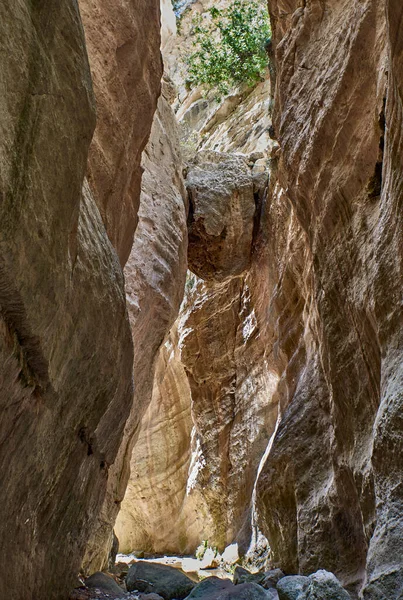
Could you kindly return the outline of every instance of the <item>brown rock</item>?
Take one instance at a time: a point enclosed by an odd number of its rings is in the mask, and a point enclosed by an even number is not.
[[[402,75],[400,39],[395,28],[402,10],[397,2],[386,2],[389,31],[385,36],[385,2],[306,3],[304,8],[285,0],[270,0],[277,65],[275,127],[281,149],[276,180],[272,182],[270,201],[263,228],[270,233],[268,262],[276,264],[270,296],[274,357],[280,380],[280,422],[258,484],[258,502],[263,530],[270,540],[273,562],[290,572],[312,572],[321,567],[335,572],[346,585],[360,586],[367,566],[369,570],[367,597],[397,598],[403,580],[400,560],[396,561],[401,543],[400,493],[402,436],[399,414],[401,407],[401,336],[402,236],[400,179],[402,170],[400,155],[401,124],[399,87]],[[385,40],[389,55],[389,81],[385,80]],[[384,110],[385,88],[388,99]],[[387,528],[393,519],[393,531]]]
[[[131,254],[125,269],[127,299],[134,343],[138,351],[135,355],[134,366],[135,395],[132,413],[126,427],[124,441],[114,466],[114,478],[110,495],[104,508],[103,520],[100,524],[100,532],[104,531],[102,538],[107,539],[106,533],[113,525],[125,493],[129,475],[129,461],[135,439],[132,434],[139,433],[139,423],[151,400],[156,359],[158,351],[177,315],[183,294],[186,271],[186,256],[187,242],[185,192],[183,181],[177,127],[173,113],[164,95],[159,100],[151,135],[143,160],[144,173],[138,225]],[[117,525],[116,532],[121,544],[121,550],[126,547],[132,531]],[[129,549],[154,550],[147,546],[133,547]],[[132,461],[132,468],[137,469],[135,457]],[[94,536],[94,550],[99,545]],[[140,499],[134,498],[135,503]]]
[[[188,257],[190,270],[203,279],[220,281],[231,276],[242,274],[249,267],[252,244],[255,208],[252,175],[246,161],[240,156],[206,151],[198,154],[188,168],[186,184],[189,195],[190,209],[188,222],[189,226],[189,244]]]
[[[55,599],[66,597],[78,573],[85,545],[104,498],[109,467],[113,463],[120,444],[132,394],[132,345],[124,298],[123,277],[117,257],[107,237],[101,217],[87,185],[83,185],[89,145],[96,120],[82,28],[76,3],[52,1],[46,3],[16,2],[0,4],[1,91],[0,96],[1,133],[0,140],[0,277],[0,390],[1,419],[0,434],[1,509],[0,544],[8,563],[0,575],[0,597],[12,600]]]
[[[108,0],[78,0],[84,26],[97,106],[97,126],[90,150],[88,172],[89,184],[100,211],[110,239],[118,253],[122,266],[126,263],[132,247],[134,231],[137,226],[141,184],[141,154],[147,142],[160,90],[160,82],[162,74],[162,62],[160,52],[160,0],[150,0],[139,6],[131,2],[112,3]]]
[[[177,329],[175,324],[158,355],[151,402],[142,420],[140,432],[134,447],[131,459],[131,472],[127,490],[117,518],[116,527],[120,540],[120,548],[122,552],[129,552],[137,548],[142,548],[147,551],[184,554],[193,552],[200,539],[201,531],[195,523],[194,511],[187,509],[185,500],[188,474],[191,455],[191,431],[193,425],[190,412],[190,390],[185,370],[180,359]]]

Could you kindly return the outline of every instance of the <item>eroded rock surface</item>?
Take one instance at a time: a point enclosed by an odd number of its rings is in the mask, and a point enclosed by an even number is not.
[[[191,434],[193,425],[191,417],[191,395],[186,373],[180,358],[177,327],[174,326],[159,353],[156,366],[151,402],[142,420],[140,433],[133,449],[131,460],[131,472],[128,486],[115,527],[120,543],[120,551],[129,553],[134,549],[141,549],[146,552],[191,553],[200,541],[201,525],[193,533],[196,511],[188,510],[185,500],[188,474],[191,458]]]
[[[183,294],[187,260],[187,239],[185,194],[176,121],[168,101],[170,89],[167,81],[160,99],[151,134],[143,160],[144,173],[138,225],[131,254],[125,269],[127,301],[135,349],[134,371],[135,391],[133,410],[126,427],[125,442],[120,451],[116,471],[116,485],[109,503],[111,510],[107,520],[110,526],[114,522],[124,496],[129,475],[128,468],[134,442],[133,432],[137,432],[140,421],[151,400],[153,387],[155,363],[158,351],[178,313]],[[138,503],[136,481],[134,476],[134,488],[130,484],[117,531],[122,543],[122,547],[126,547],[133,531],[131,512],[137,513],[145,504]],[[168,440],[161,430],[154,451],[164,450]],[[138,456],[135,452],[131,459],[133,474],[144,468],[137,460]],[[160,395],[156,402],[163,402],[166,407],[167,400]],[[164,458],[157,455],[150,460],[157,462]],[[145,514],[152,509],[153,501],[150,497],[150,505]],[[175,448],[173,452],[176,458],[180,450]],[[155,497],[157,504],[162,499]],[[151,476],[152,488],[155,482]],[[173,416],[178,408],[173,408]],[[161,370],[156,374],[161,377]]]
[[[263,530],[270,540],[274,562],[287,571],[309,573],[320,567],[333,571],[347,584],[361,586],[368,568],[367,598],[399,598],[402,582],[402,565],[396,559],[401,547],[400,493],[402,433],[398,416],[402,401],[401,286],[402,282],[401,161],[401,56],[401,43],[396,28],[403,11],[398,2],[308,2],[301,7],[299,2],[269,1],[273,24],[277,74],[275,129],[281,149],[277,177],[273,179],[265,229],[275,236],[268,262],[277,261],[271,304],[278,326],[273,342],[282,389],[279,406],[281,419],[259,481],[258,498]]]
[[[118,259],[109,241],[99,211],[87,184],[83,186],[88,152],[95,124],[95,108],[81,22],[76,2],[51,1],[46,3],[16,2],[0,4],[1,91],[0,96],[0,193],[1,197],[0,252],[0,390],[1,419],[0,438],[1,506],[0,543],[4,557],[8,557],[0,576],[0,597],[12,600],[55,599],[65,598],[78,572],[86,544],[105,495],[108,473],[119,447],[132,396],[132,345],[125,303],[123,278]]]
[[[78,0],[84,26],[97,106],[97,125],[90,149],[88,172],[89,184],[100,211],[110,239],[118,253],[122,266],[126,263],[132,247],[134,231],[137,225],[141,184],[141,155],[149,137],[151,125],[159,94],[163,67],[160,51],[160,0],[150,0],[139,5],[132,2],[101,0]]]
[[[190,212],[188,221],[189,233],[189,247],[188,251],[189,269],[204,280],[223,280],[229,277],[242,274],[249,267],[252,248],[252,242],[254,226],[255,204],[252,174],[247,162],[241,156],[212,152],[199,152],[187,168],[186,186],[189,194]]]

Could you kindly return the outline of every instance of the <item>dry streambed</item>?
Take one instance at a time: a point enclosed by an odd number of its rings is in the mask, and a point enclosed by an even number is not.
[[[112,573],[96,573],[87,579],[83,585],[75,589],[71,595],[70,600],[250,600],[351,600],[350,596],[333,574],[323,570],[318,571],[310,576],[286,575],[279,569],[275,569],[253,573],[239,566],[235,567],[234,575],[213,569],[204,572],[204,579],[197,581],[197,576],[192,572],[193,579],[179,568],[180,559],[173,559],[175,566],[165,564],[161,561],[138,560],[131,563],[116,563]]]

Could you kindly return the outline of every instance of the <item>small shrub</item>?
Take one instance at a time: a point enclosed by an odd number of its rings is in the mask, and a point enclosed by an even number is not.
[[[265,71],[268,65],[268,56],[266,50],[266,46],[270,38],[271,32],[268,12],[255,0],[234,0],[227,9],[210,8],[207,16],[197,15],[193,21],[194,46],[196,49],[187,60],[188,80],[192,86],[204,85],[207,89],[216,88],[220,94],[227,94],[230,87],[242,84],[252,86],[263,79]]]

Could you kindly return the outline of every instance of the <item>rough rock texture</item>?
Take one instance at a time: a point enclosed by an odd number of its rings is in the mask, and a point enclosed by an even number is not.
[[[256,212],[252,175],[250,168],[244,159],[235,155],[211,152],[199,152],[188,168],[186,183],[190,201],[188,222],[189,234],[189,247],[188,251],[189,269],[199,277],[209,280],[223,280],[231,276],[240,275],[249,267],[251,257],[255,210]]]
[[[196,584],[186,575],[178,569],[167,565],[143,561],[139,561],[130,567],[126,580],[126,586],[129,591],[137,590],[141,592],[150,593],[155,593],[161,596],[166,600],[181,600],[189,595]]]
[[[147,141],[160,90],[162,63],[160,51],[160,0],[149,0],[145,3],[104,0],[78,0],[84,26],[97,106],[97,126],[90,150],[88,173],[89,183],[99,208],[110,239],[118,253],[122,266],[127,262],[132,246],[133,236],[138,220],[141,179],[141,155]]]
[[[187,509],[185,500],[187,480],[191,456],[191,440],[192,422],[190,412],[191,399],[189,386],[185,370],[180,359],[176,327],[173,327],[159,354],[157,361],[151,402],[143,418],[140,432],[132,453],[130,481],[117,520],[115,528],[120,542],[120,551],[128,553],[134,549],[141,549],[148,552],[191,553],[200,541],[201,529],[197,528],[196,535],[191,534],[194,517]]]
[[[150,138],[143,161],[144,173],[138,225],[131,254],[125,270],[127,297],[135,350],[134,370],[135,394],[133,411],[126,428],[125,444],[120,451],[122,465],[127,466],[127,458],[131,457],[134,441],[133,434],[147,408],[152,396],[155,362],[158,351],[178,313],[183,294],[186,271],[187,234],[185,197],[176,121],[168,101],[170,88],[167,82],[163,88],[164,94],[159,100]],[[136,482],[138,473],[144,468],[138,460],[138,454],[134,453],[131,462],[134,487],[130,484],[117,528],[118,537],[126,548],[133,530],[131,512],[137,513],[143,505],[138,504]],[[110,500],[107,521],[112,525],[124,496],[129,473],[118,468],[119,479]],[[164,437],[164,432],[160,430],[160,436],[155,445],[172,443]],[[171,447],[176,459],[181,453],[180,449]],[[160,397],[155,402],[163,402],[166,407],[167,399]],[[153,456],[150,460],[159,461],[158,456]],[[153,503],[151,499],[148,511],[152,509]],[[150,467],[151,473],[156,471]]]
[[[192,419],[195,425],[187,490],[204,519],[206,538],[220,546],[237,538],[244,544],[249,537],[256,499],[260,526],[270,542],[272,563],[288,572],[309,574],[321,568],[334,572],[353,593],[363,586],[365,599],[397,600],[403,591],[402,538],[402,329],[402,223],[403,45],[400,27],[403,11],[398,0],[270,0],[276,68],[274,133],[279,141],[271,155],[271,176],[268,194],[260,194],[254,223],[252,253],[246,270],[236,274],[223,270],[215,281],[215,262],[209,273],[200,259],[197,270],[207,281],[192,283],[179,322],[181,359],[188,375],[192,399]],[[187,104],[200,103],[188,123],[199,123],[204,108],[197,94]],[[203,245],[219,257],[214,239],[203,238]]]
[[[209,9],[213,7],[224,9],[230,4],[230,0],[199,0],[182,3],[180,22],[176,36],[172,35],[166,41],[164,53],[165,67],[178,89],[178,96],[174,105],[176,114],[180,125],[183,155],[185,159],[192,159],[197,151],[210,149],[222,152],[234,152],[247,154],[258,151],[268,152],[272,144],[269,134],[271,97],[269,76],[252,89],[242,86],[231,90],[228,96],[218,99],[214,89],[208,93],[199,87],[189,90],[186,85],[186,59],[194,50],[193,44],[194,40],[193,21],[196,14],[206,14]]]
[[[152,402],[142,425],[142,430],[132,456],[132,475],[117,523],[117,533],[123,550],[144,549],[156,552],[193,552],[203,538],[222,549],[235,539],[242,543],[243,550],[248,549],[251,533],[251,504],[257,469],[268,439],[274,429],[277,415],[274,405],[267,410],[277,381],[267,367],[264,357],[266,349],[260,338],[264,315],[255,312],[261,290],[257,289],[257,297],[252,296],[248,269],[256,220],[262,198],[254,177],[254,169],[240,157],[203,152],[204,162],[190,168],[187,183],[192,186],[192,197],[197,187],[202,200],[193,214],[222,231],[224,218],[228,234],[222,236],[219,252],[214,244],[214,235],[204,237],[204,250],[210,252],[211,262],[205,270],[213,279],[204,282],[190,273],[186,285],[187,294],[177,323],[159,357]],[[192,264],[197,247],[190,234],[189,260]],[[240,255],[245,264],[226,259]],[[217,174],[218,170],[225,174],[225,186]]]
[[[23,0],[0,4],[1,91],[0,96],[0,275],[0,394],[1,416],[0,439],[1,507],[0,544],[7,563],[0,575],[0,597],[12,600],[55,599],[65,598],[79,568],[87,539],[102,504],[110,466],[114,462],[130,407],[132,388],[132,345],[126,310],[121,269],[88,186],[83,184],[89,146],[96,121],[90,77],[81,22],[75,1],[28,2]]]
[[[194,588],[187,598],[190,600],[233,600],[237,599],[242,600],[272,600],[273,597],[271,593],[266,591],[260,586],[255,583],[244,583],[235,586],[229,579],[221,579],[214,577],[208,577]]]
[[[266,251],[272,274],[268,319],[273,325],[273,357],[280,379],[280,421],[257,487],[261,524],[270,541],[274,563],[289,572],[311,572],[320,567],[333,571],[348,585],[362,585],[368,567],[366,598],[398,599],[403,585],[402,545],[401,486],[402,333],[401,318],[402,260],[402,94],[402,42],[397,28],[403,13],[400,2],[350,1],[333,2],[270,0],[276,55],[275,129],[281,150],[262,229],[268,232]]]

